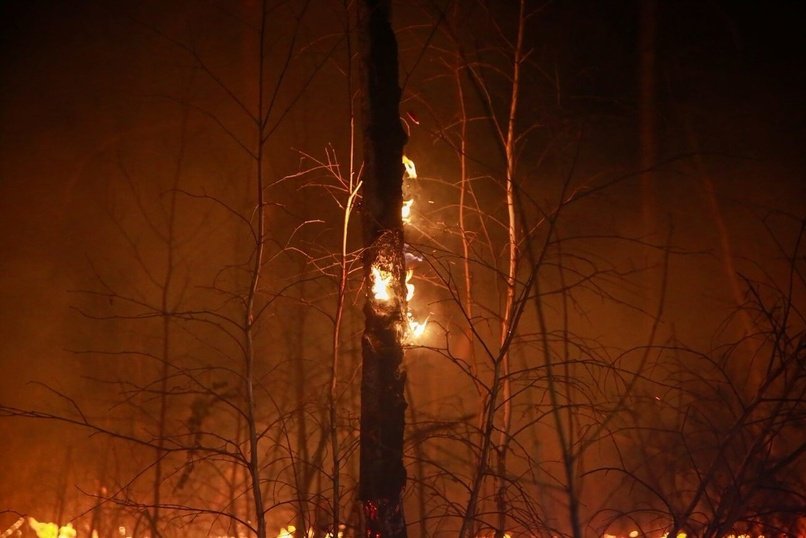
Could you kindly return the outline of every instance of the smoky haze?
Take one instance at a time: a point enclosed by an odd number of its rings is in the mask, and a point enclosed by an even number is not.
[[[269,537],[291,524],[325,530],[333,499],[327,406],[346,192],[341,181],[350,176],[350,114],[359,88],[352,21],[341,2],[284,2],[267,6],[263,85],[258,84],[260,2],[12,2],[1,3],[0,156],[0,533],[22,516],[73,524],[84,537],[94,528],[104,538],[124,525],[132,535],[233,536],[246,532],[254,506],[245,454],[249,454],[243,359],[244,300],[255,258],[256,215],[265,209],[267,255],[260,269],[259,332],[255,333],[258,430]],[[805,210],[803,34],[793,4],[656,3],[651,90],[641,86],[642,2],[583,2],[529,6],[517,116],[518,289],[525,290],[534,266],[540,266],[539,287],[529,291],[508,357],[512,422],[506,426],[502,401],[493,413],[494,454],[509,453],[502,472],[492,468],[479,489],[477,536],[492,536],[502,512],[513,537],[541,533],[573,534],[576,518],[585,536],[626,535],[638,521],[647,537],[670,529],[669,505],[683,513],[697,464],[706,467],[735,419],[733,397],[752,403],[776,364],[795,370],[768,384],[787,393],[786,426],[769,434],[769,455],[744,476],[750,506],[766,511],[757,475],[776,472],[795,479],[766,485],[789,492],[803,486],[802,446],[803,384],[802,348],[804,287],[802,234]],[[497,2],[398,2],[394,6],[403,88],[401,111],[419,178],[406,180],[414,214],[406,231],[417,290],[409,305],[414,315],[430,321],[424,338],[407,351],[407,514],[410,536],[458,536],[477,468],[490,387],[494,388],[507,283],[506,157],[496,127],[506,130],[517,8]],[[361,520],[356,510],[358,399],[363,297],[359,260],[351,257],[336,377],[342,514],[349,536]],[[751,339],[791,307],[782,347]],[[692,432],[681,418],[690,401],[701,400],[715,423]],[[774,520],[783,527],[805,514],[783,493]],[[355,216],[344,239],[349,254],[362,246]],[[155,466],[160,463],[161,521],[154,524]],[[752,513],[721,530],[759,529]],[[256,206],[258,171],[265,177],[266,208]],[[577,443],[570,480],[563,443]],[[498,494],[498,473],[509,476],[503,511]],[[687,530],[706,535],[708,525],[692,516]],[[731,380],[723,387],[712,380],[702,363]],[[461,184],[461,155],[466,156],[466,187]],[[705,484],[715,499],[725,484]],[[651,494],[636,483],[661,483]],[[763,435],[749,426],[742,439]],[[561,439],[555,418],[569,430]],[[695,448],[676,443],[688,435]]]

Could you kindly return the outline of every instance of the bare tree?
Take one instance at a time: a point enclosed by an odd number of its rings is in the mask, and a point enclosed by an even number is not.
[[[663,349],[669,356],[661,363],[668,376],[636,395],[635,405],[651,405],[656,408],[655,420],[648,422],[640,416],[634,428],[646,432],[637,448],[644,458],[631,457],[624,467],[617,469],[631,486],[640,488],[652,500],[647,511],[653,514],[649,528],[665,528],[671,537],[682,531],[698,536],[715,537],[731,534],[778,534],[797,535],[802,532],[804,510],[803,455],[806,445],[802,427],[806,386],[803,355],[806,343],[806,323],[800,306],[805,283],[802,274],[804,222],[785,215],[783,221],[796,226],[793,245],[787,247],[778,242],[785,265],[783,281],[770,276],[781,269],[770,267],[765,279],[753,280],[745,277],[746,302],[732,317],[744,327],[750,318],[756,331],[707,353],[680,346]],[[764,375],[749,391],[743,375],[737,375],[734,364],[752,364]]]

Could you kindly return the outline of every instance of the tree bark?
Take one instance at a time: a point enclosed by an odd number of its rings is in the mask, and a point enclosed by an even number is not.
[[[362,340],[362,360],[359,497],[362,503],[365,519],[364,535],[368,538],[401,538],[407,536],[402,501],[406,477],[403,461],[404,414],[406,405],[404,394],[405,375],[401,368],[406,321],[405,260],[403,252],[403,225],[401,217],[403,168],[402,151],[407,138],[399,118],[400,89],[398,79],[397,42],[390,23],[390,2],[386,0],[361,0],[358,4],[358,27],[361,67],[364,172],[362,217],[364,250],[363,260],[367,297],[365,305],[365,328]],[[373,295],[373,266],[389,276],[389,298],[381,301]]]

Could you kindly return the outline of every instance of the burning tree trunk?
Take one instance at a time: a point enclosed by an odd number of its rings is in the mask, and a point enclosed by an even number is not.
[[[361,65],[365,175],[363,191],[364,275],[367,286],[367,300],[365,306],[365,329],[362,340],[363,363],[361,388],[360,461],[359,496],[363,504],[366,526],[365,536],[369,538],[394,538],[407,536],[402,507],[402,496],[406,475],[402,460],[405,404],[404,392],[405,376],[401,369],[403,354],[402,342],[406,326],[406,292],[401,211],[403,167],[402,152],[406,139],[399,117],[400,88],[398,82],[397,42],[389,21],[390,5],[389,0],[363,0],[358,3],[359,35]]]

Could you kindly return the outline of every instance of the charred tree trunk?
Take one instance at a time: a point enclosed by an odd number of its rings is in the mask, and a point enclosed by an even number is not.
[[[398,538],[407,536],[402,504],[402,494],[406,479],[403,461],[404,414],[406,406],[404,395],[405,375],[401,369],[406,322],[405,261],[403,251],[403,226],[401,217],[403,168],[402,153],[406,138],[399,117],[400,89],[398,79],[397,41],[390,25],[390,2],[386,0],[362,0],[358,3],[359,39],[361,62],[363,150],[365,163],[362,212],[364,249],[363,261],[367,295],[365,307],[365,328],[362,340],[363,361],[361,390],[360,457],[359,497],[363,505],[367,538]],[[386,293],[377,294],[372,291],[382,285]]]

